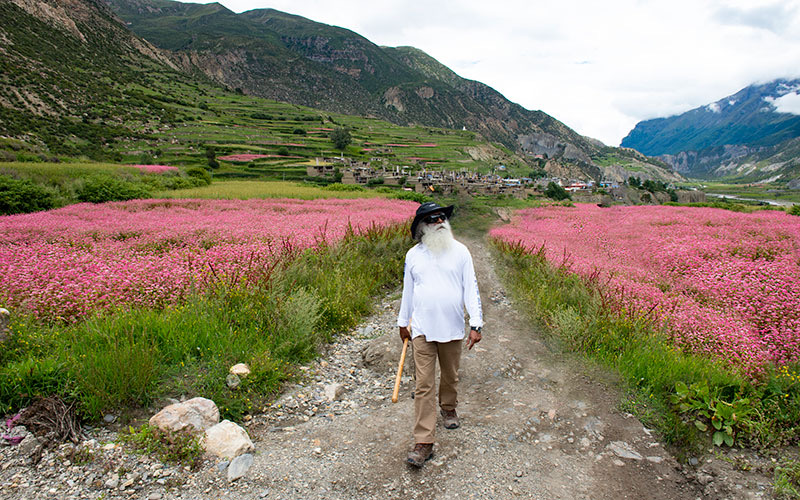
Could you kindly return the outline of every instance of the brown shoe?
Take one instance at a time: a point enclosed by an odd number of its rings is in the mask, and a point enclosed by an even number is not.
[[[445,428],[450,429],[455,429],[460,426],[460,422],[455,409],[449,410],[442,409],[441,414],[444,419],[443,423]]]
[[[416,467],[422,467],[426,461],[433,457],[433,443],[417,443],[412,451],[408,455],[407,462]]]

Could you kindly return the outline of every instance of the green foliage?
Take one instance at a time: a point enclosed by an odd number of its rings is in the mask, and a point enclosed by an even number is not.
[[[791,215],[800,216],[800,204],[793,204],[787,211],[787,213]]]
[[[412,191],[401,190],[396,192],[393,196],[394,198],[404,200],[415,201],[421,204],[428,201],[432,201],[432,198],[423,194]]]
[[[800,460],[793,459],[784,461],[775,467],[773,489],[775,498],[782,500],[800,500]]]
[[[347,184],[333,183],[321,188],[327,191],[344,192],[362,192],[366,191],[364,187],[354,184]]]
[[[639,188],[642,186],[641,178],[637,177],[630,176],[627,181],[627,183],[630,187]]]
[[[41,186],[35,184],[29,180],[25,179],[16,179],[4,175],[0,175],[0,215],[7,215],[11,214],[32,212],[51,209],[55,206],[55,200],[52,192]]]
[[[367,182],[367,186],[370,187],[382,185],[384,184],[384,178],[382,177],[377,177],[375,178],[369,179]]]
[[[145,423],[138,430],[131,427],[119,434],[118,438],[121,442],[130,446],[133,450],[144,454],[153,455],[166,464],[174,464],[186,466],[195,471],[201,464],[204,451],[201,441],[201,435],[193,435],[186,430],[176,432],[164,431]]]
[[[352,137],[348,128],[338,127],[332,131],[330,135],[330,138],[336,148],[340,150],[344,150],[352,141]]]
[[[569,194],[563,187],[552,181],[548,183],[545,192],[545,196],[558,201],[567,199],[571,199]]]
[[[205,169],[197,167],[193,167],[186,170],[187,176],[198,179],[205,185],[210,185],[212,181],[211,174]]]
[[[752,407],[749,399],[736,396],[729,397],[730,403],[721,398],[722,388],[716,388],[712,391],[706,382],[696,382],[688,386],[683,381],[677,381],[675,388],[675,394],[670,398],[672,403],[678,406],[679,412],[692,420],[693,424],[702,432],[706,432],[709,428],[709,423],[713,430],[713,444],[720,447],[723,443],[729,446],[733,446],[737,432],[742,426],[749,427],[748,417]]]
[[[77,191],[77,199],[82,202],[101,203],[109,201],[122,201],[140,198],[145,198],[150,196],[150,191],[146,187],[129,182],[110,176],[98,176],[87,179],[83,185]]]

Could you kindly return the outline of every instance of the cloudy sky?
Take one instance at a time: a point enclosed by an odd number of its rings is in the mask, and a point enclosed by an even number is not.
[[[785,77],[800,77],[800,0],[468,0],[458,1],[356,0],[218,0],[234,12],[269,7],[352,30],[380,45],[394,46],[409,45],[423,50],[464,77],[484,82],[528,109],[541,109],[581,133],[616,146],[638,121],[682,112],[720,99],[750,84]],[[800,112],[800,95],[792,94],[780,101],[785,109]],[[197,3],[208,3],[212,0],[193,0]]]

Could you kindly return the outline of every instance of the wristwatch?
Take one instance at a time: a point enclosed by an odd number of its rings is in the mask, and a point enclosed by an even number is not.
[[[475,330],[476,331],[480,334],[482,330],[482,327],[471,327],[471,330]]]

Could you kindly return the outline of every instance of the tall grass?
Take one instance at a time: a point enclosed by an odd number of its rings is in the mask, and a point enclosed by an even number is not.
[[[266,278],[253,287],[221,282],[209,293],[195,295],[183,304],[162,309],[124,309],[96,316],[75,325],[43,324],[15,315],[11,336],[0,353],[0,411],[8,412],[26,405],[34,396],[55,394],[78,402],[82,416],[93,420],[111,409],[122,410],[147,405],[157,398],[181,394],[206,396],[217,403],[223,417],[236,419],[267,401],[294,372],[294,366],[314,358],[320,345],[347,328],[354,326],[362,315],[370,311],[376,293],[401,279],[403,254],[408,246],[406,226],[372,230],[360,236],[351,233],[339,244],[311,249],[265,273]],[[228,389],[225,380],[229,367],[242,361],[250,365],[252,372],[236,390]]]
[[[666,441],[681,450],[699,449],[708,444],[709,435],[702,433],[694,423],[697,414],[688,413],[675,404],[676,386],[681,383],[687,386],[707,387],[709,396],[704,401],[698,396],[695,402],[713,406],[747,402],[747,414],[741,414],[733,431],[739,445],[768,446],[796,443],[800,437],[800,380],[796,369],[785,367],[768,376],[766,382],[757,385],[710,359],[681,352],[668,343],[659,326],[643,311],[614,312],[606,308],[603,289],[598,283],[583,279],[564,268],[549,264],[542,251],[532,254],[520,246],[494,240],[502,275],[521,309],[529,314],[531,320],[543,326],[553,341],[568,351],[578,352],[618,373],[625,384],[627,396],[624,406],[642,419],[645,424],[658,430]]]
[[[228,181],[215,181],[212,185],[174,191],[161,191],[154,194],[155,198],[190,198],[213,199],[239,199],[282,198],[314,199],[327,198],[360,198],[391,197],[384,193],[377,193],[373,191],[338,191],[326,190],[316,186],[306,185],[295,182],[242,180],[232,180]]]

